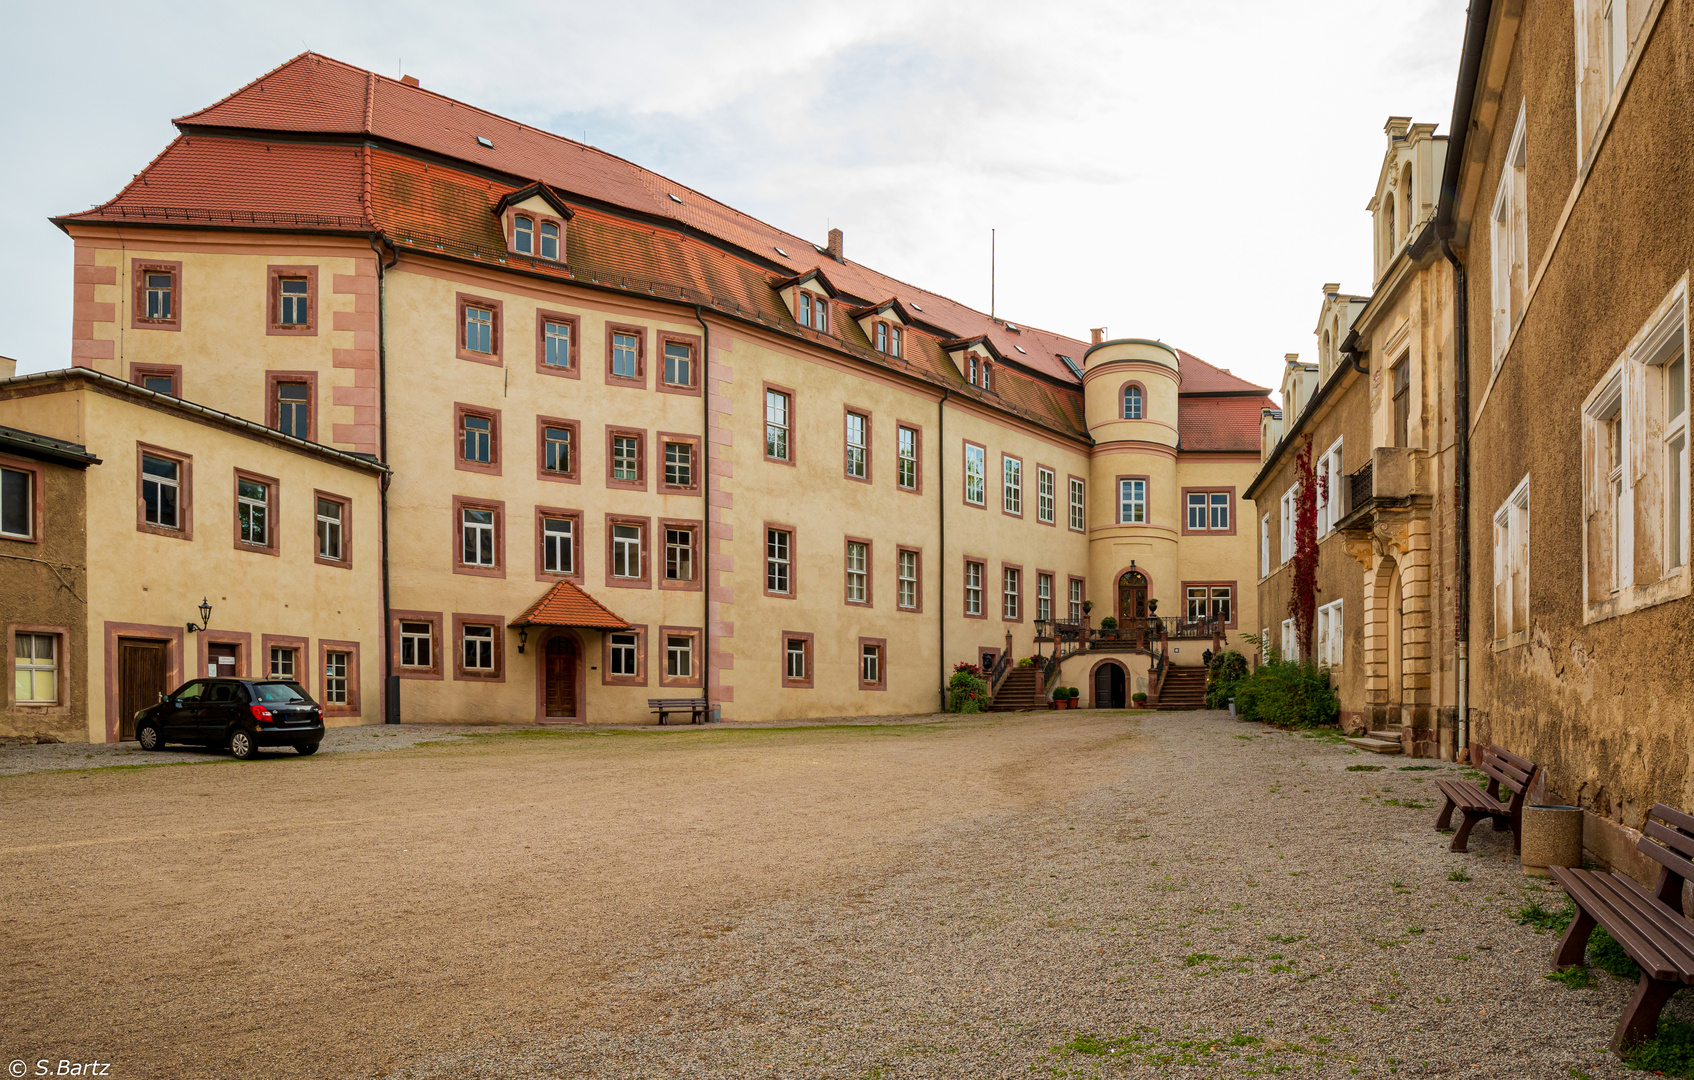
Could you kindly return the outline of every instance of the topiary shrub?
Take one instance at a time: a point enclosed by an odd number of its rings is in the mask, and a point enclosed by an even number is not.
[[[1100,622],[1100,629],[1105,630],[1113,630],[1118,627],[1118,623],[1114,616],[1106,616]]]
[[[1148,696],[1145,692],[1138,691],[1132,694],[1132,702],[1138,706],[1146,704]]]

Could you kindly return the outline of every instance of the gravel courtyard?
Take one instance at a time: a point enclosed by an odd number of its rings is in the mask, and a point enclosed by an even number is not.
[[[1224,1077],[1287,1070],[1310,1076],[1639,1077],[1604,1051],[1631,986],[1597,971],[1592,989],[1572,990],[1544,978],[1554,940],[1510,918],[1528,900],[1560,901],[1526,882],[1503,836],[1479,829],[1469,855],[1452,855],[1433,827],[1437,763],[1361,755],[1329,739],[1282,733],[1213,713],[1143,714],[1078,711],[848,725],[446,735],[385,750],[157,767],[25,772],[0,753],[0,961],[0,1057],[111,1062],[110,1076],[443,1078],[612,1077]]]

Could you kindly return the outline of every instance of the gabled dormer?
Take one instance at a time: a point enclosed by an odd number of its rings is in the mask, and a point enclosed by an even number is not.
[[[507,250],[512,256],[564,263],[566,250],[566,224],[575,214],[557,193],[544,184],[539,182],[506,194],[495,206],[494,212],[500,217]]]
[[[839,294],[820,268],[814,268],[799,275],[773,281],[772,285],[796,321],[802,325],[823,333],[832,333],[831,310]]]
[[[892,297],[877,304],[852,309],[847,313],[858,322],[875,349],[879,352],[898,358],[905,358],[906,352],[908,331],[913,321],[901,302]]]
[[[995,391],[997,375],[994,369],[1004,361],[1004,357],[985,334],[972,337],[951,339],[942,343],[942,347],[958,368],[963,376],[973,385],[990,392]]]

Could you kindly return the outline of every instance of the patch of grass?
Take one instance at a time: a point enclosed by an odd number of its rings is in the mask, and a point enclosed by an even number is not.
[[[1634,1068],[1676,1077],[1694,1077],[1694,1026],[1667,1014],[1661,1016],[1655,1037],[1626,1052],[1623,1057],[1624,1063]]]
[[[1543,906],[1540,901],[1536,900],[1518,909],[1514,916],[1516,922],[1520,925],[1531,925],[1539,935],[1550,931],[1563,932],[1574,916],[1574,908],[1568,905],[1556,910]],[[1603,933],[1597,929],[1596,934]]]
[[[1377,765],[1358,764],[1345,767],[1348,772],[1368,772],[1383,771],[1387,766]]]
[[[1473,879],[1462,868],[1451,871],[1448,876],[1447,880],[1455,882],[1467,882]]]
[[[1300,733],[1302,737],[1329,743],[1342,743],[1345,737],[1338,728],[1318,728],[1305,730]]]
[[[1594,982],[1591,972],[1584,965],[1573,965],[1544,975],[1546,979],[1559,982],[1571,989],[1584,989],[1592,986]]]
[[[1274,934],[1266,936],[1265,940],[1269,942],[1284,944],[1291,944],[1305,939],[1307,935],[1281,935]]]
[[[1440,767],[1428,765],[1416,765],[1408,766],[1398,767],[1397,771],[1430,771],[1438,769]]]
[[[1213,954],[1196,952],[1184,956],[1183,961],[1185,967],[1192,967],[1197,966],[1202,963],[1218,961],[1220,957]]]
[[[1640,978],[1641,970],[1634,960],[1630,958],[1621,945],[1602,928],[1596,926],[1590,936],[1587,951],[1588,963],[1616,977],[1632,981]]]

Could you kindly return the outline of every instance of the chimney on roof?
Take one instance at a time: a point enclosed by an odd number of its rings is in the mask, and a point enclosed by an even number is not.
[[[843,252],[843,231],[837,228],[833,228],[829,231],[826,252],[834,259],[839,262],[844,261]]]
[[[1106,327],[1091,329],[1091,344],[1098,345],[1104,340],[1106,332]]]
[[[405,85],[415,87],[420,85],[419,80],[415,77],[408,75],[402,75],[401,82]]]

